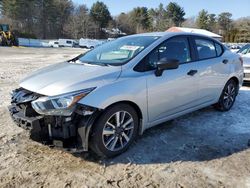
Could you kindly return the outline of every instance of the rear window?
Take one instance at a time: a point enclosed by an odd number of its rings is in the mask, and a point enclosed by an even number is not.
[[[217,43],[215,43],[216,50],[217,56],[221,56],[223,53],[223,49],[221,45]]]
[[[7,25],[2,25],[2,31],[6,32],[9,31],[9,26]],[[0,29],[1,31],[1,27],[0,25]]]
[[[209,40],[203,39],[195,39],[196,46],[198,54],[200,60],[205,59],[213,58],[217,56],[216,47],[215,49],[214,42]]]

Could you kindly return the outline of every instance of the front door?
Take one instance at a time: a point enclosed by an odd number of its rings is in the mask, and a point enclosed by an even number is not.
[[[150,53],[145,59],[147,66],[153,70],[148,74],[147,78],[148,100],[148,108],[149,122],[151,123],[163,120],[169,116],[182,112],[198,105],[197,98],[198,100],[198,87],[197,70],[196,68],[197,62],[191,62],[192,60],[190,53],[189,43],[187,37],[176,37],[170,39],[163,43]],[[165,70],[161,76],[157,77],[154,73],[155,64],[162,58],[173,59],[177,59],[180,63],[179,68],[172,70]]]

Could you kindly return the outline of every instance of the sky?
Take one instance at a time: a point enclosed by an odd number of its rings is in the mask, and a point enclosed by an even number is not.
[[[138,6],[144,6],[148,8],[154,8],[158,7],[159,3],[163,3],[165,7],[169,2],[174,2],[178,3],[181,7],[183,7],[186,13],[185,17],[187,18],[190,17],[197,16],[199,11],[203,9],[207,10],[210,13],[219,14],[222,12],[231,12],[233,15],[233,19],[237,19],[237,18],[250,16],[250,0],[206,0],[208,1],[202,0],[99,0],[103,2],[108,6],[109,10],[113,16],[117,16],[118,15],[122,12],[128,12],[134,8]],[[74,0],[72,1],[76,4],[86,4],[89,9],[95,1],[96,3],[96,0]]]

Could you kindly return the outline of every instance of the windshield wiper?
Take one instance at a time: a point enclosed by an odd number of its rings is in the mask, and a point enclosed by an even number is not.
[[[79,59],[85,54],[80,54],[80,55],[70,60],[67,61],[70,63],[85,64],[95,65],[104,66],[116,66],[111,63],[97,62],[84,62]]]
[[[106,66],[107,66],[111,65],[108,63],[100,62],[96,63],[98,62],[82,62],[84,63],[92,65]]]
[[[68,60],[68,62],[75,62],[81,58],[85,53],[83,53],[81,54],[76,57],[72,59]]]
[[[100,62],[97,63],[93,62],[85,62],[81,61],[78,59],[74,59],[67,62],[70,62],[68,63],[82,64],[96,65],[103,66],[108,66],[112,64]]]

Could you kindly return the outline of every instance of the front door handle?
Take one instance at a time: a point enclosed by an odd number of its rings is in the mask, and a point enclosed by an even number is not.
[[[195,70],[190,70],[187,74],[187,75],[192,76],[193,76],[199,71]]]

